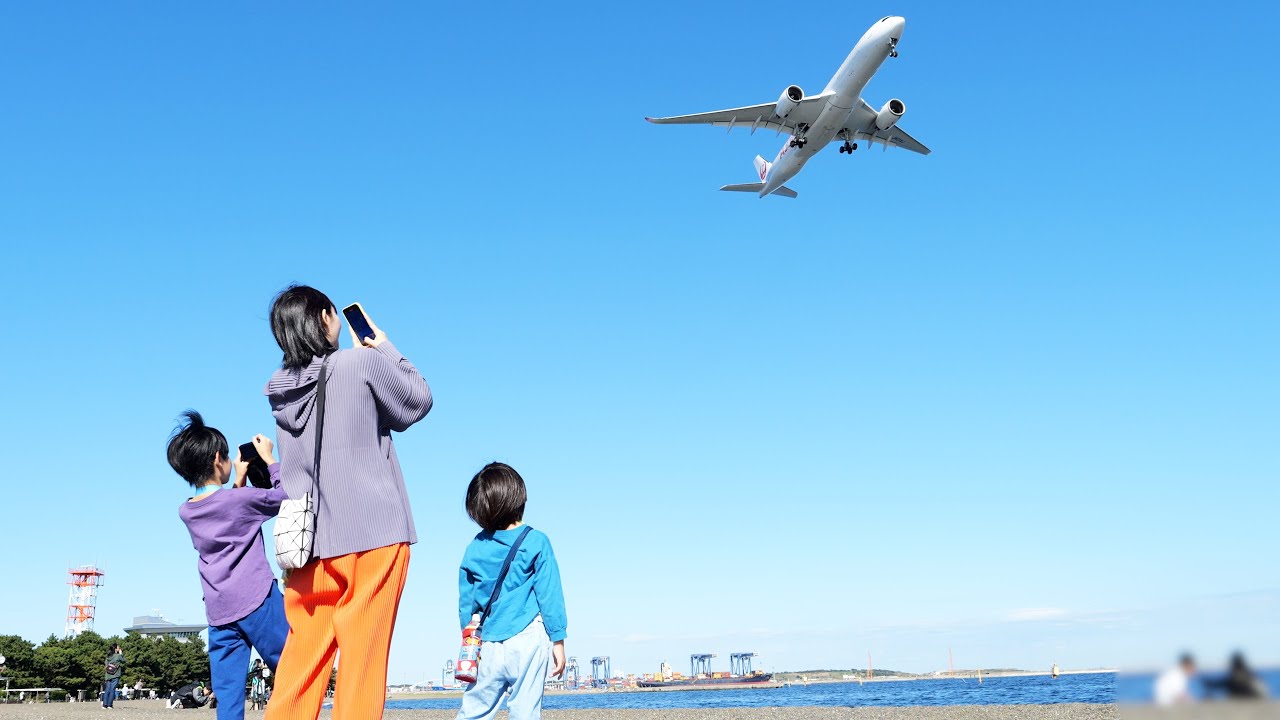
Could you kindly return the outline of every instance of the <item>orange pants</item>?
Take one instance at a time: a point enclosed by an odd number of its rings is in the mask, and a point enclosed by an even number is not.
[[[292,572],[285,586],[284,603],[290,630],[276,672],[274,690],[266,712],[266,720],[316,720],[328,688],[336,653],[341,653],[332,714],[333,720],[361,720],[383,718],[390,643],[410,558],[409,544],[403,543],[312,562]]]

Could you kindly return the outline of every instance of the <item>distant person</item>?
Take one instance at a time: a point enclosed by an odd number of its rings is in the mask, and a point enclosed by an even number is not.
[[[266,679],[270,674],[270,670],[263,663],[261,659],[255,661],[252,671],[250,674],[249,693],[251,709],[256,710],[261,710],[265,707],[266,691]]]
[[[1154,689],[1154,700],[1157,705],[1167,707],[1192,702],[1193,698],[1190,692],[1190,682],[1196,671],[1196,665],[1193,657],[1188,653],[1184,653],[1180,657],[1177,665],[1161,673],[1156,679]]]
[[[203,707],[216,697],[216,693],[206,688],[202,682],[196,681],[185,685],[172,693],[167,709],[189,709]],[[243,714],[243,703],[241,703],[241,711]]]
[[[116,643],[112,645],[111,651],[105,662],[105,677],[106,685],[102,701],[102,707],[112,710],[120,680],[124,671],[125,659],[120,645]]]
[[[289,574],[285,587],[285,609],[292,628],[275,676],[274,689],[281,695],[266,707],[269,720],[314,720],[320,710],[338,652],[345,670],[338,675],[334,716],[375,720],[383,715],[390,643],[410,558],[409,545],[418,541],[409,501],[392,437],[425,417],[433,405],[430,387],[414,365],[373,325],[372,336],[359,337],[352,330],[353,349],[337,350],[342,323],[337,309],[325,294],[308,286],[289,286],[275,297],[270,312],[271,329],[283,354],[282,367],[274,373],[265,387],[277,425],[283,487],[293,499],[310,492],[317,508],[312,560]],[[322,372],[326,390],[322,433],[317,433],[317,398]]]
[[[552,678],[564,674],[567,619],[558,565],[547,535],[523,525],[527,494],[523,478],[511,467],[502,463],[490,463],[472,478],[466,493],[467,514],[483,529],[466,548],[459,572],[459,619],[462,627],[479,621],[481,640],[479,669],[475,682],[466,686],[457,720],[493,718],[506,693],[510,720],[534,720],[540,717],[549,664]],[[513,545],[521,542],[488,615],[481,617],[494,592],[496,582]]]
[[[244,713],[244,680],[252,649],[256,649],[270,668],[277,665],[288,634],[282,595],[266,557],[261,530],[263,523],[274,518],[286,495],[280,484],[280,467],[274,458],[272,441],[259,434],[252,441],[257,454],[267,463],[273,489],[246,487],[248,458],[236,457],[234,489],[223,490],[231,475],[233,466],[224,434],[206,425],[199,413],[189,409],[184,415],[186,426],[180,425],[167,445],[170,466],[195,489],[195,495],[180,505],[178,512],[199,555],[198,566],[209,629],[208,653],[214,693],[225,700],[218,707],[218,720],[242,720]]]
[[[135,684],[133,694],[133,699],[142,699],[143,695],[143,681],[140,677]]]
[[[1242,653],[1237,651],[1231,658],[1228,674],[1224,677],[1216,679],[1207,679],[1203,682],[1208,692],[1221,691],[1226,698],[1236,700],[1253,700],[1266,698],[1268,694],[1266,687],[1259,676],[1248,666]]]

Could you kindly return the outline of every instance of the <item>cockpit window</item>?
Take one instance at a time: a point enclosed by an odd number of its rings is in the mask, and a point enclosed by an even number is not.
[[[886,21],[892,17],[893,16],[887,16],[883,18],[878,22],[882,22]]]

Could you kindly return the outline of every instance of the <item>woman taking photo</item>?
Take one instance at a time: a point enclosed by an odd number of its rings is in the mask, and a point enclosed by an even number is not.
[[[341,326],[336,308],[322,292],[308,286],[290,286],[274,299],[270,315],[272,331],[283,353],[282,368],[273,374],[266,389],[278,427],[282,484],[292,499],[310,492],[317,507],[312,561],[289,574],[284,593],[285,612],[291,628],[277,669],[273,700],[266,709],[269,720],[313,720],[318,716],[338,650],[345,671],[338,674],[333,718],[382,718],[390,642],[409,561],[409,545],[417,540],[404,482],[390,434],[421,420],[432,407],[431,389],[418,371],[375,325],[373,338],[355,336],[352,350],[336,350]],[[316,483],[317,389],[322,368],[326,377],[319,479]]]

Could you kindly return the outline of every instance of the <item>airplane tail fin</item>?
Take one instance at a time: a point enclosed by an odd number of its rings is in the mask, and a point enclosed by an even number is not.
[[[754,165],[758,176],[762,183],[766,178],[772,164],[767,161],[761,156],[757,155],[754,160]]]
[[[761,182],[725,185],[720,188],[721,191],[740,192],[751,192],[760,193],[764,188],[771,164],[758,154],[753,161]],[[780,186],[771,193],[792,198],[797,198],[797,192],[785,186]]]

